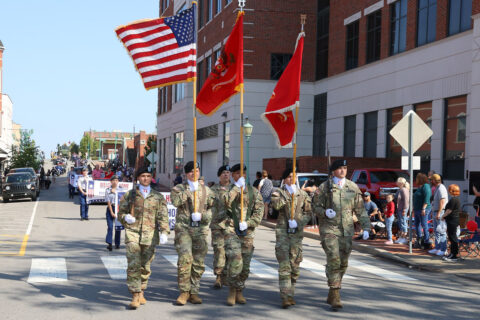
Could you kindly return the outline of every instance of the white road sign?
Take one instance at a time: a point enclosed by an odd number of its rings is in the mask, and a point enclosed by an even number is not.
[[[421,157],[419,156],[414,156],[413,159],[413,166],[412,164],[413,170],[420,170],[421,166]],[[409,157],[407,156],[402,156],[401,161],[401,169],[404,170],[409,170]]]
[[[429,127],[415,112],[411,110],[390,130],[390,134],[402,147],[406,152],[409,152],[409,118],[412,114],[412,127],[413,131],[412,138],[412,153],[416,152],[433,134],[433,131]]]

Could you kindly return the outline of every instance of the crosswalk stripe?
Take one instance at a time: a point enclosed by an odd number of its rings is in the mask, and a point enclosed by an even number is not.
[[[177,260],[178,256],[176,255],[162,255],[166,260],[176,267],[177,265]],[[205,265],[205,271],[202,277],[213,278],[217,277],[214,274],[212,269]]]
[[[31,263],[31,267],[29,277],[27,282],[32,283],[42,283],[57,282],[68,281],[67,275],[67,271],[66,262],[65,258],[33,258]]]
[[[260,278],[264,278],[275,279],[277,278],[277,270],[263,263],[262,263],[255,259],[252,259],[250,265],[250,273]]]
[[[127,266],[127,261],[126,256],[102,256],[101,259],[111,278],[115,280],[119,280],[126,279],[127,277],[127,272],[126,274]]]
[[[418,281],[418,280],[401,274],[397,273],[375,266],[364,263],[357,260],[352,259],[349,261],[349,265],[353,267],[361,269],[361,271],[367,272],[381,277],[385,279],[395,281],[399,280],[406,281]]]
[[[301,268],[311,272],[322,277],[326,278],[325,267],[325,266],[307,259],[303,259],[302,263],[300,265]],[[346,274],[343,278],[346,279],[355,279],[355,277]]]

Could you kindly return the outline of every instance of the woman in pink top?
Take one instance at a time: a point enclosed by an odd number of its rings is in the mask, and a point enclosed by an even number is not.
[[[393,244],[392,239],[392,226],[394,221],[395,205],[393,201],[393,196],[394,195],[390,194],[386,197],[387,202],[386,206],[384,210],[385,222],[387,233],[388,240],[384,243],[388,245],[389,245]]]

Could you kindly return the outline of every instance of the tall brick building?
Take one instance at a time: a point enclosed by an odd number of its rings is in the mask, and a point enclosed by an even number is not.
[[[244,26],[245,114],[254,127],[250,145],[250,178],[261,168],[262,158],[289,157],[293,152],[289,149],[277,150],[268,128],[260,119],[277,80],[294,50],[295,40],[300,29],[300,14],[307,14],[306,33],[302,77],[298,141],[298,156],[324,156],[328,145],[332,156],[384,158],[398,158],[403,151],[387,133],[408,110],[414,109],[433,129],[435,135],[416,153],[422,157],[422,171],[432,169],[443,174],[447,182],[456,181],[466,191],[470,177],[474,180],[480,168],[480,133],[473,123],[480,121],[480,2],[469,0],[323,0],[302,1],[270,0],[257,1],[247,0]],[[159,90],[158,109],[158,175],[168,183],[174,170],[180,170],[182,163],[192,158],[192,84],[173,86]],[[216,168],[225,162],[235,163],[239,161],[239,96],[237,95],[210,117],[200,116],[197,123],[199,130],[198,151],[203,173],[209,181],[215,179]],[[198,5],[198,83],[200,87],[216,59],[235,21],[238,1],[222,0],[199,0]],[[171,15],[191,5],[189,0],[160,0],[160,15]]]

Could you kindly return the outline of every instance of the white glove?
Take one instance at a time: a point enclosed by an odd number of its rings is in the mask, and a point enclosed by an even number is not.
[[[198,190],[198,185],[199,187],[198,179],[197,181],[193,181],[193,182],[189,180],[187,180],[189,184],[190,190],[190,191],[194,192]]]
[[[160,244],[166,244],[168,241],[168,235],[164,234],[161,234],[160,237]]]
[[[125,220],[128,224],[132,224],[135,223],[136,219],[131,214],[127,214],[124,219],[125,219]]]
[[[334,218],[336,216],[336,212],[332,209],[327,209],[325,213],[326,216],[330,219]]]
[[[198,222],[199,220],[200,222],[202,217],[201,213],[197,212],[193,212],[191,215],[192,219],[192,221]]]
[[[289,226],[291,229],[294,229],[298,227],[296,220],[288,220]]]
[[[287,191],[291,194],[294,194],[296,192],[297,188],[298,187],[294,184],[290,185],[286,185],[286,187]]]
[[[245,188],[245,181],[244,177],[240,177],[235,183],[236,186],[240,188]]]
[[[363,231],[363,238],[362,236],[363,240],[368,240],[370,235],[369,236],[369,232],[367,231]]]
[[[244,222],[240,222],[239,225],[239,230],[242,231],[246,230],[248,227],[248,226],[247,222],[243,221]]]

